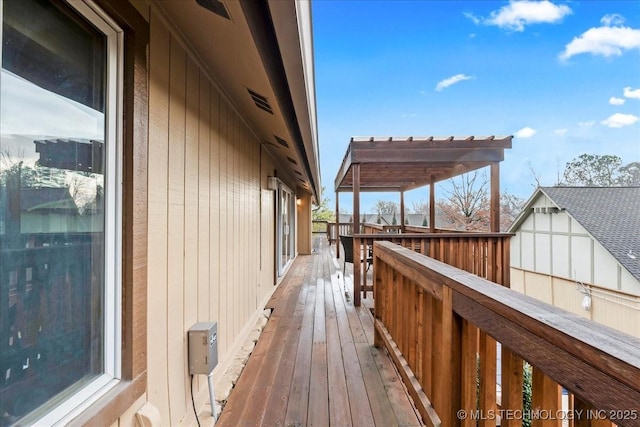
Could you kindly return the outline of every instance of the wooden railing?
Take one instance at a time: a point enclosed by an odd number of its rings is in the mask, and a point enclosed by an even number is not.
[[[510,272],[509,245],[512,234],[504,233],[469,233],[413,233],[397,234],[387,233],[355,235],[354,247],[363,247],[363,253],[368,253],[368,249],[377,241],[389,241],[399,245],[474,274],[498,284],[508,285]],[[361,291],[373,290],[366,282],[366,278],[362,273],[357,259],[355,259],[354,270],[354,305],[359,306]]]
[[[327,233],[328,223],[328,221],[324,220],[312,220],[312,233]]]
[[[522,426],[525,418],[530,417],[533,426],[611,426],[613,422],[621,426],[640,426],[640,340],[582,318],[464,271],[389,242],[374,242],[375,345],[387,347],[426,424],[432,426],[494,426],[501,419],[501,426]],[[563,408],[561,386],[571,392]],[[501,364],[501,381],[497,380],[497,363]]]
[[[336,242],[339,235],[351,235],[353,227],[352,223],[340,223],[339,225],[333,222],[327,222],[327,237],[330,243],[332,244]]]
[[[371,223],[362,223],[362,229],[363,233],[367,234],[388,233],[399,233],[403,227],[400,225],[386,225]]]

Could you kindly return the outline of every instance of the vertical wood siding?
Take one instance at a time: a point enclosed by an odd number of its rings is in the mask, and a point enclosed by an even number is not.
[[[255,314],[260,309],[274,288],[274,220],[274,193],[265,189],[266,176],[273,173],[274,162],[260,146],[260,142],[210,81],[178,40],[152,11],[150,18],[149,168],[148,325],[148,400],[160,410],[163,422],[174,425],[187,416],[190,406],[187,342],[187,330],[197,321],[218,321],[219,360],[223,362],[229,358]],[[196,392],[207,387],[203,376],[196,384]]]

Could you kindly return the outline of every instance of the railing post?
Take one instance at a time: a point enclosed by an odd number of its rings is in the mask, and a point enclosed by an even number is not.
[[[501,348],[501,385],[502,389],[501,406],[503,413],[515,414],[522,409],[523,403],[523,360],[508,349],[503,346]],[[522,426],[522,420],[514,416],[512,417],[503,417],[501,427],[515,427]]]
[[[496,342],[492,337],[483,332],[480,332],[479,346],[480,364],[479,380],[480,380],[479,410],[485,415],[480,421],[479,427],[496,427],[496,421],[494,417],[486,416],[491,413],[496,413],[497,408],[496,395],[496,378],[497,373]]]
[[[532,427],[561,427],[562,423],[561,417],[556,417],[562,407],[561,402],[561,397],[560,386],[554,381],[546,375],[539,369],[534,366],[532,377],[532,410],[534,413],[532,417]],[[535,416],[536,411],[540,411],[541,416]],[[554,416],[547,419],[546,414]]]
[[[361,239],[354,236],[353,251],[353,259],[354,277],[353,281],[354,293],[354,306],[358,308],[361,304]]]
[[[604,415],[606,415],[607,411],[599,411],[587,403],[575,397],[574,396],[573,415],[574,413],[573,427],[609,427],[616,426],[611,421],[604,419]]]
[[[443,286],[442,301],[435,302],[434,325],[434,346],[435,358],[433,366],[433,396],[434,406],[442,422],[442,426],[455,426],[460,424],[460,419],[456,416],[460,406],[460,388],[453,385],[460,384],[460,319],[453,313],[453,292],[451,288]]]
[[[477,401],[478,397],[476,380],[478,373],[477,369],[478,363],[478,330],[476,326],[463,319],[462,324],[461,343],[462,347],[461,354],[462,359],[461,364],[461,400],[460,409],[465,411],[460,423],[464,427],[476,427],[476,419],[470,415],[477,409]]]
[[[375,251],[374,254],[373,260],[374,276],[374,318],[378,321],[382,321],[386,311],[387,282],[383,279],[386,273],[387,266],[385,263],[381,262],[379,258],[375,256]],[[374,328],[374,346],[380,349],[383,345],[383,341],[378,328]]]

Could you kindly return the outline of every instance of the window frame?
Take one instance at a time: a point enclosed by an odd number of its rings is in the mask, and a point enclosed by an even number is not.
[[[122,378],[122,363],[123,299],[123,279],[122,271],[123,259],[123,130],[124,34],[124,30],[99,7],[92,0],[65,0],[63,4],[69,7],[106,36],[106,51],[105,130],[104,145],[106,154],[105,159],[105,186],[104,243],[105,247],[104,298],[102,307],[104,315],[103,343],[104,347],[103,361],[104,365],[103,373],[92,380],[81,380],[69,389],[51,398],[40,408],[23,418],[23,422],[47,425],[65,425],[82,413],[117,386]],[[3,21],[3,11],[0,7],[0,21]],[[0,31],[0,43],[3,38]],[[87,385],[80,385],[85,381]]]
[[[122,199],[121,248],[122,254],[121,275],[122,281],[120,305],[122,311],[121,344],[121,381],[68,424],[74,425],[111,425],[131,409],[146,392],[147,384],[147,245],[148,233],[147,223],[148,201],[148,88],[149,84],[148,69],[149,23],[129,1],[113,0],[92,0],[94,4],[123,29],[122,115]]]
[[[100,396],[94,396],[93,403],[82,411],[78,410],[69,414],[69,425],[111,425],[125,414],[129,413],[146,392],[147,384],[147,272],[148,152],[148,68],[149,22],[140,13],[145,9],[137,9],[129,1],[113,0],[83,1],[100,10],[123,30],[122,48],[121,103],[120,117],[122,129],[121,172],[121,222],[118,227],[122,236],[119,248],[122,256],[119,275],[122,283],[116,304],[121,313],[121,328],[116,328],[121,337],[120,354],[115,356],[120,362],[120,378],[110,390]],[[84,0],[69,0],[78,4]]]

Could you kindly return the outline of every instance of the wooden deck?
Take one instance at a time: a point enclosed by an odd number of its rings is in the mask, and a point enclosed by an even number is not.
[[[366,306],[355,308],[352,303],[350,278],[347,274],[347,294],[340,265],[335,260],[335,247],[330,247],[324,235],[314,237],[314,255],[298,257],[268,304],[273,312],[218,421],[218,426],[418,426],[422,424],[386,351],[373,347],[373,317]]]

